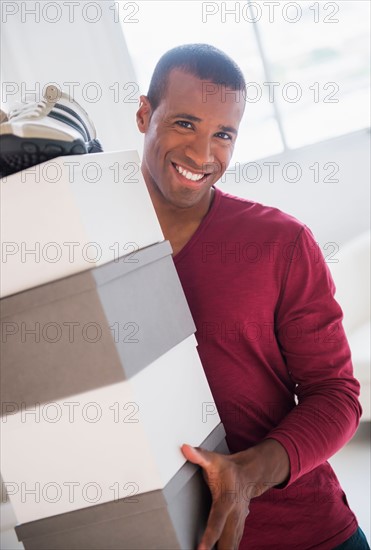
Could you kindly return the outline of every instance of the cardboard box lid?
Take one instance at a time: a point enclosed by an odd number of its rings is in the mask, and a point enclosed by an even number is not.
[[[21,311],[11,311],[15,315],[1,318],[2,342],[0,352],[0,376],[2,382],[0,388],[0,415],[6,416],[31,407],[40,407],[40,403],[50,402],[125,380],[125,375],[102,304],[96,290],[96,283],[91,274],[85,273],[80,276],[74,276],[60,282],[44,285],[43,289],[37,288],[3,300],[0,306],[6,301],[6,307],[2,308],[1,314],[9,314],[11,309]],[[92,323],[101,330],[96,339],[89,343],[82,329]],[[53,342],[43,330],[49,325],[57,336]],[[43,307],[43,302],[49,303]]]
[[[98,267],[92,271],[92,273],[97,283],[97,286],[101,286],[116,278],[121,277],[154,262],[172,254],[172,248],[169,241],[164,241],[160,243],[152,245],[125,256],[120,257],[117,261],[110,262]]]
[[[113,261],[103,265],[51,282],[33,288],[1,299],[0,302],[0,313],[2,322],[7,318],[26,310],[60,300],[66,297],[75,295],[92,290],[107,283],[112,280],[123,276],[137,269],[139,269],[172,253],[172,249],[169,241],[166,241],[147,247],[127,256],[122,256],[117,261]]]

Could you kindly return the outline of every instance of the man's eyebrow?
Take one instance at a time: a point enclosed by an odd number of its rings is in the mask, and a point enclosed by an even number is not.
[[[229,132],[235,134],[236,136],[238,132],[237,131],[234,127],[219,125],[219,128],[224,132]]]
[[[194,122],[202,122],[202,119],[188,113],[178,113],[174,115],[173,114],[172,118],[180,118]],[[237,135],[237,130],[233,127],[221,125],[217,126],[221,131],[225,132],[229,132],[234,134]]]
[[[172,116],[172,118],[181,118],[186,119],[193,122],[200,122],[203,120],[193,115],[186,113],[177,113]]]

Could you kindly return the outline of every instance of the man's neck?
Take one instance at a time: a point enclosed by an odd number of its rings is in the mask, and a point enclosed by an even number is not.
[[[150,195],[166,241],[169,240],[172,246],[174,255],[178,253],[187,243],[195,232],[208,212],[214,199],[215,189],[211,188],[208,202],[203,204],[198,208],[178,208],[168,203],[164,203],[158,195],[149,188]]]

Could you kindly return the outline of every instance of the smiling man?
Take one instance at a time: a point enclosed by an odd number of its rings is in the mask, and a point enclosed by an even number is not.
[[[215,186],[230,162],[244,108],[245,81],[239,67],[224,53],[209,45],[195,44],[182,46],[166,53],[156,66],[147,96],[141,96],[137,119],[138,128],[145,136],[142,171],[165,236],[173,246],[173,258],[197,327],[198,350],[226,433],[231,454],[227,456],[183,445],[182,450],[187,459],[201,466],[212,495],[213,502],[205,532],[199,545],[199,550],[211,549],[216,543],[218,550],[355,549],[369,548],[327,459],[346,443],[355,432],[361,413],[358,382],[354,379],[348,344],[341,325],[342,312],[333,297],[334,287],[329,271],[309,229],[297,220],[279,210],[223,193]]]
[[[175,255],[183,246],[194,232],[209,209],[214,192],[212,187],[223,174],[231,159],[239,125],[244,109],[245,102],[243,96],[244,81],[242,75],[239,83],[241,88],[225,94],[225,87],[222,83],[218,88],[211,90],[208,82],[204,82],[196,76],[175,68],[168,74],[166,89],[162,82],[153,84],[148,97],[142,96],[137,120],[140,131],[145,133],[145,147],[142,166],[142,171],[166,238],[170,240]],[[164,96],[160,101],[159,94]]]

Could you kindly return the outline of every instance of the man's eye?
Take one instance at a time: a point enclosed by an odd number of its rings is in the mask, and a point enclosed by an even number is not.
[[[191,129],[192,128],[192,124],[190,122],[186,121],[176,121],[176,125],[177,124],[182,127],[185,128]]]
[[[231,140],[232,138],[229,134],[222,132],[220,132],[215,135],[218,137],[220,137],[224,140]]]

